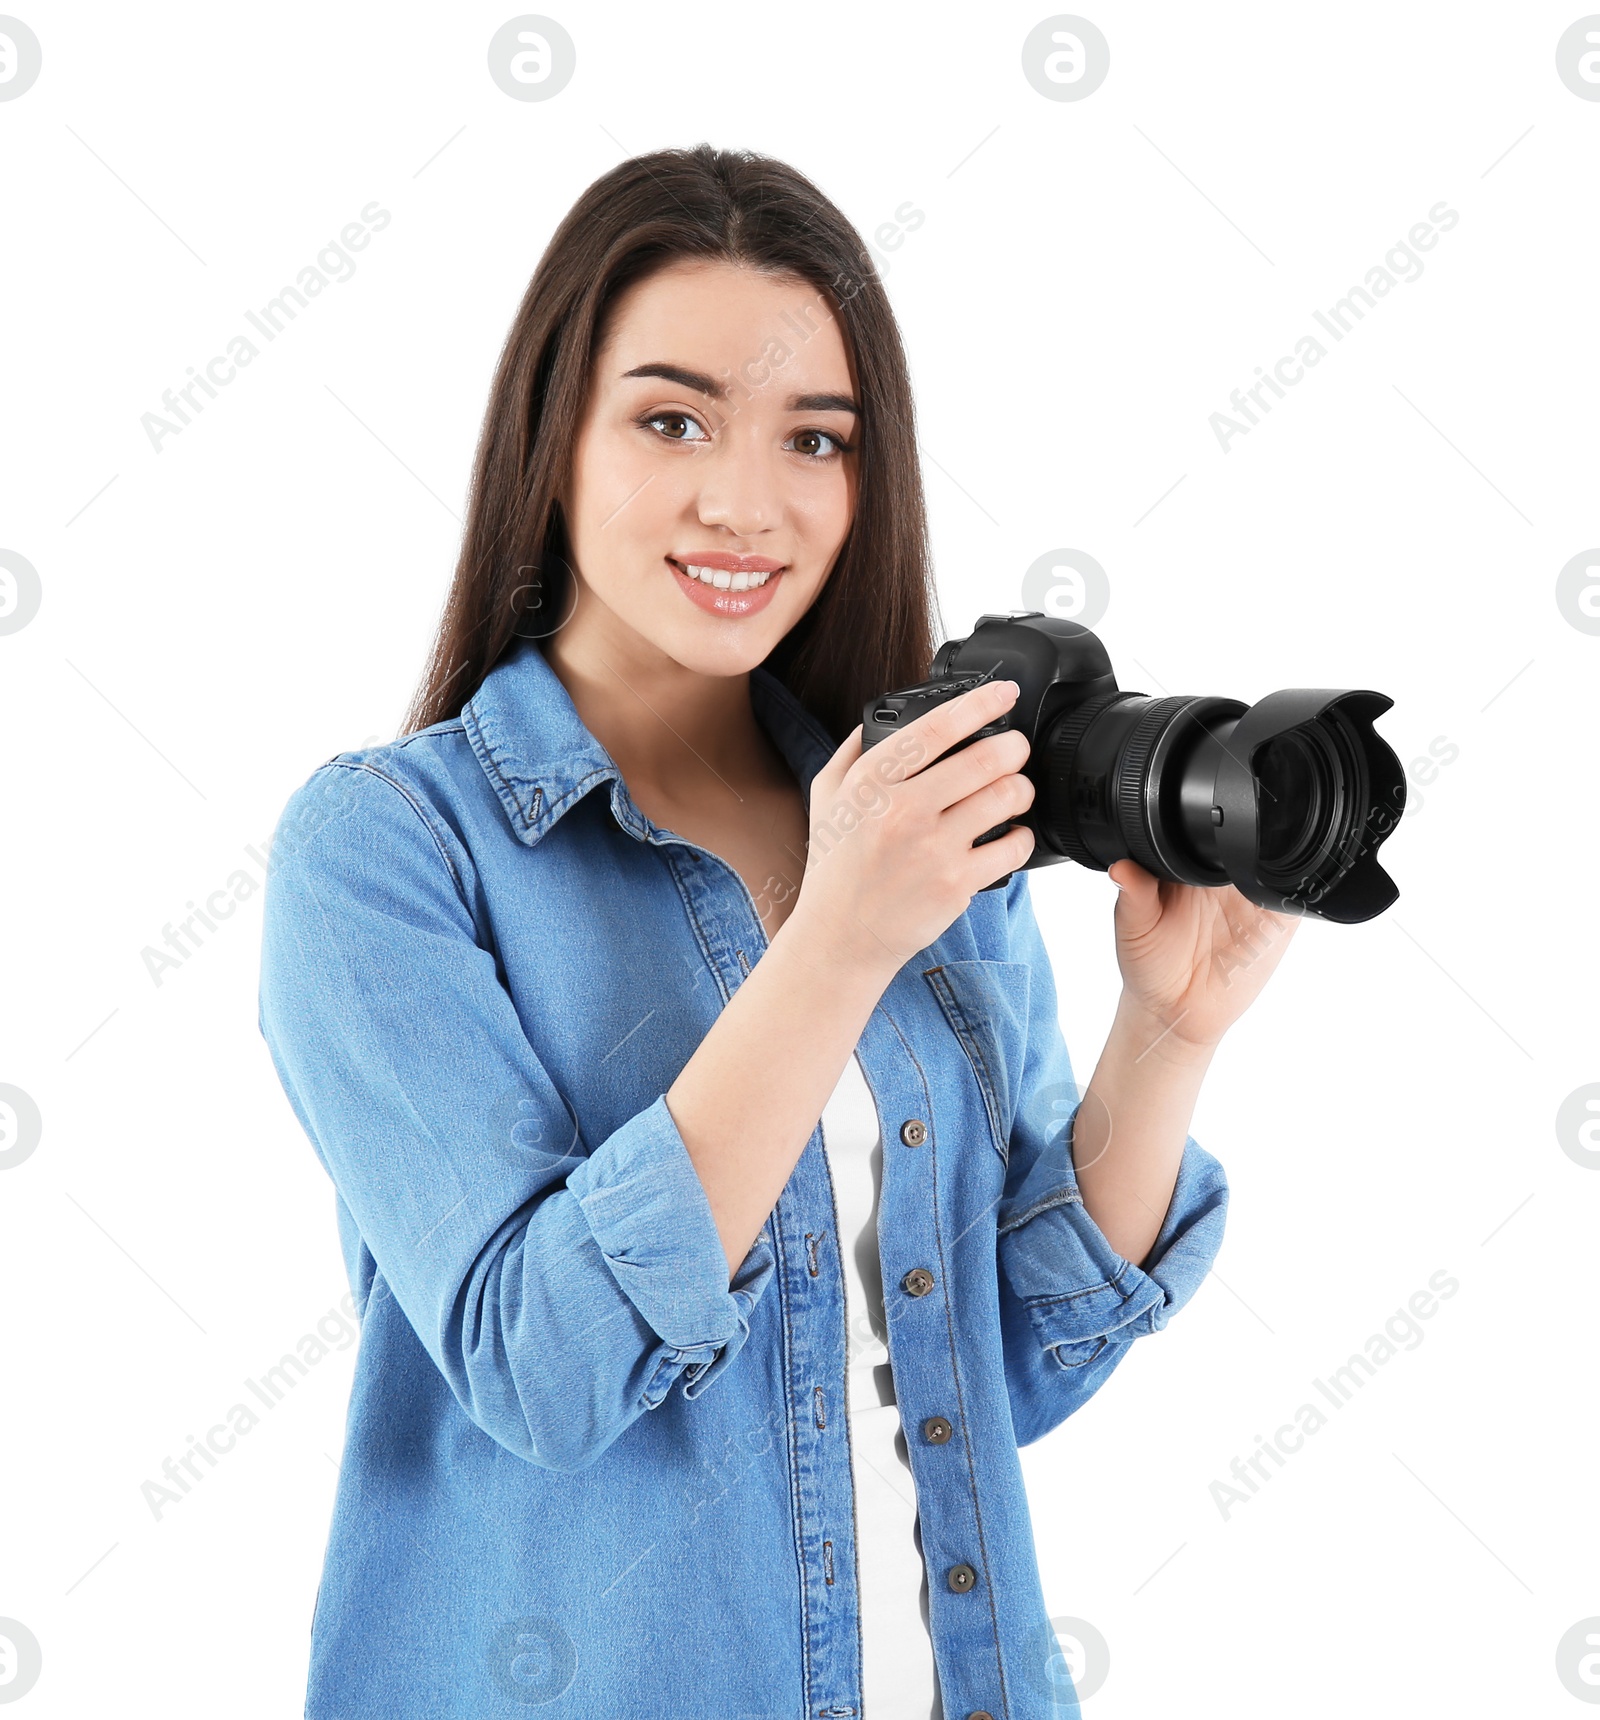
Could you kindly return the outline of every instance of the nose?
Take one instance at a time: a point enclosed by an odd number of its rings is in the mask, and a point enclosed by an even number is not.
[[[775,464],[756,446],[729,435],[713,460],[705,462],[697,506],[701,524],[722,526],[735,536],[743,539],[771,530],[780,522],[782,507]]]

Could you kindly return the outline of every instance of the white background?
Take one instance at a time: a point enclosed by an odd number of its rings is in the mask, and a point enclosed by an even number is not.
[[[1194,1123],[1234,1186],[1220,1269],[1164,1334],[1141,1343],[1099,1398],[1024,1456],[1050,1613],[1091,1622],[1111,1648],[1091,1717],[1580,1714],[1555,1668],[1563,1633],[1598,1613],[1594,1255],[1600,1176],[1559,1148],[1557,1105],[1600,1074],[1594,998],[1595,684],[1600,646],[1557,607],[1557,570],[1600,540],[1594,322],[1600,107],[1563,87],[1554,50],[1576,7],[1093,5],[1111,73],[1085,100],[1047,101],[1022,76],[1021,46],[1046,9],[558,5],[579,55],[572,84],[548,103],[510,100],[486,73],[504,7],[67,8],[15,0],[44,47],[38,84],[0,109],[5,397],[0,543],[39,570],[39,615],[0,643],[6,922],[0,1079],[31,1094],[45,1121],[38,1151],[0,1176],[1,1609],[42,1643],[45,1669],[19,1715],[296,1714],[336,1468],[352,1352],[334,1353],[159,1522],[140,1491],[345,1293],[329,1187],[281,1094],[256,1024],[260,894],[157,987],[140,953],[262,848],[290,791],[331,753],[396,734],[454,562],[471,456],[500,342],[547,237],[581,189],[627,154],[704,140],[777,154],[813,177],[869,237],[908,200],[926,218],[881,260],[913,368],[946,624],[1019,604],[1022,571],[1060,546],[1094,556],[1111,580],[1101,632],[1126,687],[1256,698],[1284,686],[1379,687],[1396,701],[1380,728],[1407,762],[1441,736],[1454,748],[1383,852],[1402,897],[1366,926],[1302,925],[1280,973],[1216,1055]],[[334,285],[158,455],[140,424],[374,199],[394,218]],[[1226,1521],[1209,1491],[1440,1268],[1461,1286],[1405,1350]],[[1226,454],[1208,423],[1443,199],[1461,218],[1402,284]],[[1108,880],[1067,865],[1034,876],[1080,1080],[1091,1073],[1117,992]]]

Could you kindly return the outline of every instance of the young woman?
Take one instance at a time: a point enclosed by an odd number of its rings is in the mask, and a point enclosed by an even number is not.
[[[1087,1093],[1075,1088],[1029,893],[1027,830],[974,847],[974,838],[1029,806],[1025,740],[1006,732],[941,757],[1010,704],[1011,683],[974,690],[864,753],[857,718],[867,697],[926,676],[935,639],[907,365],[886,298],[856,231],[807,180],[780,162],[701,147],[628,160],[587,190],[553,237],[516,318],[492,389],[463,549],[430,669],[402,739],[328,760],[293,795],[278,833],[266,905],[260,1023],[291,1104],[336,1185],[341,1236],[363,1323],[344,1459],[313,1631],[308,1716],[410,1720],[513,1715],[786,1720],[1017,1720],[1076,1711],[1041,1593],[1017,1448],[1052,1430],[1195,1291],[1221,1242],[1226,1182],[1186,1129],[1214,1046],[1272,971],[1295,924],[1224,890],[1161,884],[1129,860],[1112,867],[1122,999]]]

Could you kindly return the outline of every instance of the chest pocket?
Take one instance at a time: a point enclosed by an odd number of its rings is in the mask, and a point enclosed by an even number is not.
[[[1027,964],[989,960],[966,960],[945,963],[923,974],[968,1057],[987,1111],[994,1145],[1003,1162],[1007,1159],[1012,1118],[1015,1112],[1026,1042],[1030,973]]]

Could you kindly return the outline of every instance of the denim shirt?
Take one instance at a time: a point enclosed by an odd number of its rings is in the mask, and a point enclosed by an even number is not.
[[[362,1325],[338,1490],[314,1617],[306,1714],[317,1720],[487,1720],[542,1709],[554,1720],[852,1720],[863,1713],[853,1489],[845,1392],[849,1337],[832,1186],[817,1129],[733,1280],[707,1198],[663,1096],[767,943],[750,891],[729,864],[643,816],[537,645],[518,640],[455,719],[324,763],[292,794],[275,836],[265,903],[259,1024],[294,1112],[334,1183],[342,1245]],[[1205,1277],[1221,1240],[1228,1189],[1218,1163],[1188,1137],[1168,1214],[1144,1263],[1119,1258],[1084,1209],[1067,1134],[1079,1095],[1059,1028],[1050,966],[1021,871],[897,972],[857,1047],[883,1130],[879,1238],[889,1353],[917,1496],[931,1633],[946,1716],[1021,1720],[1079,1712],[1043,1600],[1018,1449],[1055,1428],[1101,1386],[1137,1338],[1158,1331]],[[806,791],[834,744],[776,677],[752,673],[752,709]]]

